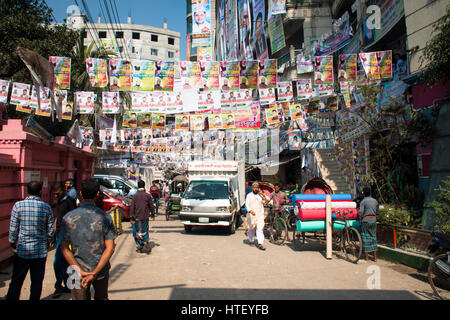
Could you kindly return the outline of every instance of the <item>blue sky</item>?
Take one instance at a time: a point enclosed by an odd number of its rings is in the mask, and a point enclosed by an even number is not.
[[[166,19],[168,29],[175,31],[180,32],[181,36],[180,43],[180,60],[186,59],[186,0],[107,0],[106,2],[109,6],[111,2],[116,4],[121,23],[126,23],[129,10],[131,10],[132,23],[152,26],[162,28],[164,19]],[[62,23],[67,16],[66,12],[68,7],[76,4],[75,0],[46,0],[47,5],[53,9],[53,13],[58,23]],[[102,17],[102,22],[109,21],[108,17],[103,17],[99,2],[102,2],[103,11],[105,11],[103,1],[87,0],[85,2],[88,6],[91,15],[96,23],[99,13]],[[84,12],[83,5],[81,0],[76,0],[81,7],[83,13]]]

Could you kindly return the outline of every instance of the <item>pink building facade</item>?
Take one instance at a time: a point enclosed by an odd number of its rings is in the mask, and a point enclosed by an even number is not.
[[[51,193],[51,188],[54,182],[63,181],[68,178],[73,178],[78,191],[81,183],[85,179],[92,177],[93,173],[93,164],[96,157],[88,146],[81,149],[75,147],[63,137],[58,137],[53,141],[42,139],[28,132],[25,125],[27,120],[13,119],[3,122],[0,133],[0,263],[13,255],[8,241],[11,210],[15,202],[24,199],[27,195],[26,184],[31,181],[37,180],[43,183],[42,200],[52,205],[54,200]]]

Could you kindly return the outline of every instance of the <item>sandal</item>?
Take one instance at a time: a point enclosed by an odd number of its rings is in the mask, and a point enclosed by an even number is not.
[[[265,250],[267,249],[263,246],[264,245],[258,244],[255,246],[259,249],[264,251]]]

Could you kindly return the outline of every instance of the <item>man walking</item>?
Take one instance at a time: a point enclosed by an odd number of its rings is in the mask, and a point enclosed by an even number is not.
[[[70,179],[66,179],[65,184],[66,196],[73,198],[76,202],[78,200],[77,197],[77,192],[74,186],[74,180],[69,178]]]
[[[256,233],[257,238],[257,242],[256,247],[261,250],[266,250],[263,245],[264,239],[264,207],[269,201],[259,188],[257,181],[252,184],[252,193],[247,195],[245,204],[247,209],[247,221],[248,229],[247,233],[249,242],[251,246],[254,245],[254,238]]]
[[[376,224],[376,216],[379,212],[379,205],[377,200],[371,197],[371,191],[369,187],[364,187],[363,189],[364,199],[361,201],[360,206],[358,213],[358,216],[361,222],[361,235],[363,246],[363,251],[365,254],[365,260],[368,261],[368,254],[373,252],[374,260],[375,262],[377,259],[377,253]]]
[[[153,201],[155,206],[155,210],[152,214],[151,217],[152,215],[153,220],[155,220],[155,215],[158,214],[159,201],[160,195],[160,188],[157,184],[155,180],[154,182],[153,180],[152,185],[150,188],[150,192],[153,198]]]
[[[76,209],[76,200],[69,196],[65,197],[65,188],[62,183],[58,182],[53,187],[53,191],[56,197],[56,214],[55,212],[56,220],[55,225],[56,247],[53,266],[56,280],[55,285],[55,291],[52,297],[57,299],[63,293],[70,293],[70,291],[66,285],[68,276],[67,271],[68,265],[61,251],[61,239],[60,235],[61,223],[64,216],[70,211]]]
[[[11,246],[15,251],[13,263],[13,273],[6,300],[19,300],[22,286],[28,271],[30,271],[31,284],[30,291],[30,300],[39,300],[42,292],[42,285],[44,277],[46,260],[48,252],[48,248],[53,245],[54,239],[54,222],[53,213],[51,207],[40,199],[42,184],[39,182],[33,181],[27,184],[27,189],[29,196],[23,200],[15,203],[12,209],[11,214],[9,236],[9,241]]]
[[[100,186],[95,179],[86,179],[81,186],[81,194],[83,201],[79,208],[73,210],[65,215],[62,221],[61,230],[61,237],[62,241],[61,246],[62,252],[66,260],[75,272],[68,278],[75,281],[71,290],[73,300],[91,300],[90,286],[93,285],[95,292],[94,300],[108,300],[108,285],[110,264],[109,261],[114,252],[115,246],[114,240],[117,236],[112,219],[112,217],[95,205],[100,193]],[[68,248],[70,243],[71,249]]]
[[[147,252],[147,254],[150,254],[151,248],[149,245],[149,222],[150,212],[154,215],[155,207],[152,200],[152,196],[145,191],[145,182],[142,180],[138,180],[138,190],[133,197],[130,210],[131,223],[133,224],[133,233],[135,240],[137,248],[137,253],[142,253],[144,248]]]

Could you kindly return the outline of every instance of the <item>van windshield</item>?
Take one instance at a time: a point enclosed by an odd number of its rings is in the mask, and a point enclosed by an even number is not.
[[[201,199],[199,200],[208,199],[229,199],[228,187],[228,183],[225,181],[192,181],[189,185],[184,195],[184,199]]]

